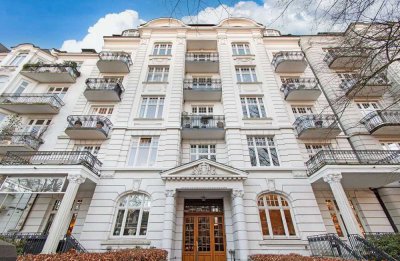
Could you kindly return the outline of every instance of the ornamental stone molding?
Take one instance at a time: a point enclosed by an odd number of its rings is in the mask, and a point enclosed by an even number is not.
[[[67,179],[68,179],[70,183],[82,184],[86,179],[86,178],[79,174],[74,174],[72,175],[68,175]]]
[[[238,197],[241,198],[243,198],[244,194],[244,191],[243,190],[235,189],[232,191],[232,198],[234,199]]]
[[[165,196],[168,197],[174,197],[176,193],[176,190],[174,189],[167,189],[165,192]]]
[[[142,180],[140,179],[133,179],[132,182],[132,191],[138,192],[139,191]]]
[[[266,179],[267,183],[267,187],[269,191],[273,191],[272,192],[276,190],[275,181],[274,179]]]
[[[342,178],[342,174],[340,173],[333,173],[329,174],[323,177],[323,180],[328,183],[336,183],[340,182]]]
[[[202,164],[197,165],[199,166],[193,168],[192,176],[193,175],[216,175],[216,169],[209,164],[205,162],[200,163]]]

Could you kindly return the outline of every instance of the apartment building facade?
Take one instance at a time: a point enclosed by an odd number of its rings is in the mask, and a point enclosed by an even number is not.
[[[390,102],[391,95],[384,93],[371,99],[369,94],[352,99],[348,114],[340,118],[332,103],[333,94],[342,91],[340,75],[351,74],[350,69],[342,70],[339,55],[333,63],[324,62],[327,51],[335,45],[334,36],[286,36],[248,19],[231,18],[214,25],[189,25],[174,19],[159,18],[119,35],[105,36],[102,52],[86,49],[79,53],[68,53],[55,50],[44,50],[31,44],[20,44],[2,57],[0,72],[0,106],[3,115],[0,150],[2,156],[0,172],[2,176],[1,195],[0,232],[39,233],[45,238],[42,253],[54,252],[63,236],[73,236],[87,251],[104,251],[123,248],[154,247],[166,249],[171,260],[247,260],[248,255],[262,253],[289,253],[310,254],[309,236],[333,233],[344,239],[351,234],[367,232],[394,232],[400,225],[400,209],[398,181],[399,121],[375,126],[373,130],[364,124],[357,125],[360,120]],[[348,132],[355,124],[359,127],[358,131]],[[353,157],[358,149],[363,159]]]

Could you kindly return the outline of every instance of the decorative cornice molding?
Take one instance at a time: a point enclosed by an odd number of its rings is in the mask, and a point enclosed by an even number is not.
[[[327,174],[327,175],[323,177],[323,180],[328,183],[340,183],[340,182],[342,178],[342,174],[340,173],[330,173],[332,174]]]

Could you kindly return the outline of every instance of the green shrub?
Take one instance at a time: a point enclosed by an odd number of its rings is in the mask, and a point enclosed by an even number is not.
[[[341,260],[343,259],[332,258],[320,257],[316,257],[304,256],[296,254],[281,255],[267,254],[258,254],[254,255],[251,255],[250,258],[251,261],[336,261]]]
[[[366,238],[366,239],[375,246],[381,250],[382,250],[391,256],[398,259],[400,258],[400,234],[398,233],[390,233],[386,234],[381,234],[377,235],[373,234],[369,235],[367,233]]]
[[[0,240],[5,241],[5,242],[10,243],[16,246],[16,249],[17,255],[23,255],[24,251],[24,247],[26,243],[25,241],[20,239],[16,239],[12,240],[12,239],[0,236]]]

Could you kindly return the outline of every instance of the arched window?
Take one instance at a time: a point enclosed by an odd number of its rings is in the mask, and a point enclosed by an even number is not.
[[[129,194],[123,197],[118,201],[116,217],[114,225],[113,236],[141,236],[146,235],[147,231],[148,222],[150,205],[150,197],[144,194],[140,193],[132,193],[134,194]]]
[[[287,200],[283,196],[276,194],[262,194],[258,199],[258,206],[260,218],[261,222],[262,232],[264,236],[295,236],[296,232],[294,227],[291,210]]]

